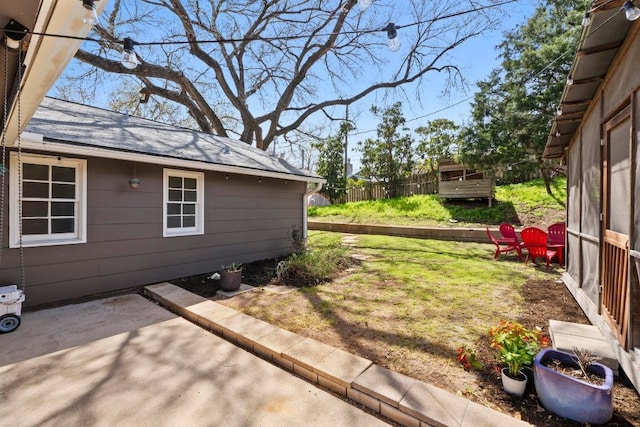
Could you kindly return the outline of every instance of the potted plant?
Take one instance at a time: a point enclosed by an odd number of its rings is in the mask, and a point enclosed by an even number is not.
[[[573,354],[553,349],[542,349],[534,359],[534,381],[537,395],[544,408],[562,417],[576,421],[583,424],[605,424],[610,420],[613,414],[613,371],[608,367],[596,362],[597,358],[593,357],[588,351],[574,350]]]
[[[221,290],[226,291],[233,291],[238,290],[241,284],[242,274],[242,264],[233,263],[228,265],[223,265],[220,274],[220,282]]]
[[[529,330],[519,323],[514,321],[509,321],[501,320],[499,325],[491,329],[489,333],[491,341],[491,347],[497,349],[499,359],[504,366],[501,370],[501,376],[504,390],[511,394],[518,396],[523,396],[527,383],[527,376],[522,370],[523,367],[532,366],[534,358],[542,345],[546,345],[547,339],[541,337],[541,332],[538,330]]]

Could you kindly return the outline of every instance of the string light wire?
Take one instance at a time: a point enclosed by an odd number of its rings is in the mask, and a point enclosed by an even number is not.
[[[195,40],[152,41],[133,41],[133,45],[140,46],[176,45],[193,44],[214,44],[237,43],[256,41],[284,41],[309,38],[312,35],[292,35],[290,36],[256,37],[242,38],[234,38]],[[451,13],[433,18],[402,25],[395,25],[395,29],[409,28],[415,26],[433,23],[442,20],[449,19],[506,5],[518,1],[516,0],[506,0],[502,2]],[[369,34],[381,32],[387,33],[387,26],[382,28],[346,31],[322,33],[315,35],[315,37],[331,37],[337,35],[346,35]],[[27,34],[48,37],[53,37],[81,41],[100,43],[102,41],[96,38],[38,32],[32,31],[27,31]],[[117,40],[117,43],[124,44],[124,40]]]

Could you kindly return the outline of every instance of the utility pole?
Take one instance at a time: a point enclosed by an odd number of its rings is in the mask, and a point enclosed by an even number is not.
[[[349,125],[348,127],[349,119],[349,114],[348,105],[346,105],[345,108],[345,123],[346,121],[344,140],[344,174],[345,184],[346,184],[348,177],[348,139]]]

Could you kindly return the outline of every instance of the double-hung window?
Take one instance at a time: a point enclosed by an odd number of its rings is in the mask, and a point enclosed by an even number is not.
[[[200,172],[193,172],[180,170],[164,169],[163,177],[164,197],[163,209],[164,237],[204,234],[204,174]]]
[[[86,243],[86,160],[27,154],[11,153],[10,165],[10,237],[9,246],[14,248],[22,245],[26,247],[82,243]]]

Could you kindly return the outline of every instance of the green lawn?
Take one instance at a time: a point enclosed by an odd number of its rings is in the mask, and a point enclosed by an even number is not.
[[[250,292],[222,302],[248,314],[300,334],[308,336],[366,357],[390,369],[425,380],[421,375],[438,366],[459,389],[474,386],[473,374],[462,370],[455,361],[456,348],[464,344],[475,347],[491,328],[502,319],[516,320],[522,307],[521,287],[529,280],[552,280],[558,278],[559,270],[539,268],[519,262],[514,254],[493,261],[494,246],[488,244],[466,243],[359,234],[350,245],[350,252],[363,261],[340,279],[317,286],[299,289],[284,295],[268,292]],[[330,246],[342,240],[343,234],[326,232],[309,232],[309,249]]]
[[[389,224],[408,225],[412,224],[429,225],[459,225],[498,224],[504,221],[516,224],[535,222],[537,217],[549,224],[563,219],[565,210],[564,205],[566,198],[566,178],[557,178],[552,185],[553,195],[547,194],[542,180],[535,180],[527,183],[501,186],[497,186],[495,196],[497,202],[491,208],[484,202],[473,204],[447,203],[436,195],[418,195],[393,199],[357,202],[319,207],[310,207],[308,213],[310,219],[320,221],[377,224]]]

